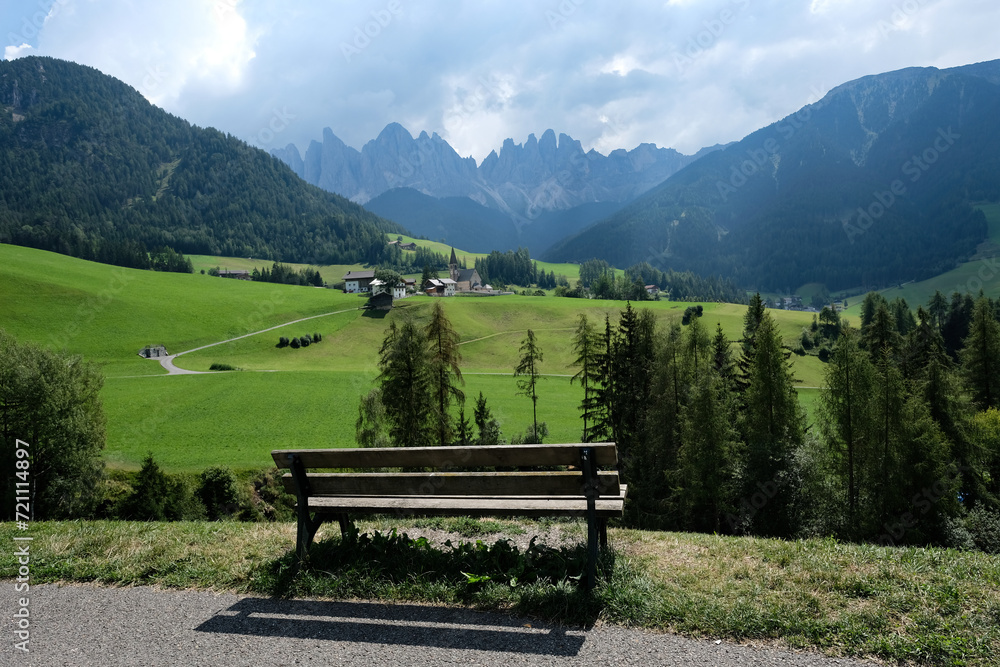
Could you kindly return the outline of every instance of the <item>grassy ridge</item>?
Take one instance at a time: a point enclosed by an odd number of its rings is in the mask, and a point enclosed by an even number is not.
[[[423,325],[434,302],[430,297],[411,297],[384,316],[369,316],[356,309],[364,299],[330,290],[235,281],[200,275],[166,274],[109,267],[59,255],[0,244],[0,325],[17,338],[80,354],[101,364],[107,377],[103,397],[108,421],[107,462],[113,467],[137,468],[148,451],[169,471],[192,471],[217,463],[239,468],[268,465],[270,450],[280,445],[331,446],[352,444],[359,397],[371,389],[377,372],[377,353],[389,322],[409,319]],[[600,325],[607,315],[616,323],[623,302],[510,296],[490,298],[452,298],[442,302],[462,341],[464,391],[472,400],[482,391],[507,436],[524,431],[531,419],[531,401],[519,396],[511,376],[525,330],[535,329],[544,354],[541,370],[550,377],[541,384],[539,419],[548,423],[551,442],[578,440],[581,426],[577,410],[582,391],[566,377],[574,374],[571,336],[581,312]],[[335,313],[180,356],[175,362],[181,367],[206,372],[213,363],[226,363],[248,372],[163,377],[159,363],[137,357],[138,349],[149,343],[163,343],[172,354],[298,319]],[[739,339],[745,306],[706,303],[702,323],[711,331],[718,321],[731,339]],[[816,357],[793,357],[796,378],[805,386],[820,386],[823,368]],[[808,314],[773,310],[783,336],[791,343],[812,319]],[[650,309],[662,323],[679,319],[689,303],[643,302],[633,306]],[[279,336],[297,336],[321,332],[324,341],[300,350],[275,348]]]
[[[886,548],[816,539],[789,541],[693,534],[609,530],[614,562],[591,598],[574,586],[543,581],[510,585],[503,571],[481,562],[472,573],[495,580],[470,585],[466,561],[439,547],[399,540],[381,547],[376,558],[364,558],[342,544],[335,526],[322,529],[313,552],[314,570],[293,575],[293,524],[77,522],[32,523],[32,583],[71,581],[226,590],[277,597],[316,596],[454,604],[519,613],[570,624],[588,624],[598,621],[678,632],[688,636],[718,638],[820,650],[832,655],[874,656],[883,660],[933,665],[995,665],[1000,649],[1000,557],[938,549]],[[547,524],[523,521],[515,532],[498,522],[457,519],[439,522],[438,529],[490,543],[507,534],[546,534]],[[359,523],[360,530],[421,534],[421,523],[385,519]],[[584,541],[581,523],[560,524],[570,545]],[[16,557],[10,549],[0,552],[0,570],[16,571]],[[0,538],[9,543],[17,531],[11,522],[0,527]]]

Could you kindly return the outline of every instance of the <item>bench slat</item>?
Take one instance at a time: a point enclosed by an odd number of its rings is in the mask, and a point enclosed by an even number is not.
[[[603,467],[615,467],[617,463],[617,451],[614,443],[589,443],[585,444],[511,445],[470,447],[356,448],[273,450],[272,456],[278,468],[289,468],[288,453],[298,454],[305,468],[333,468],[429,467],[439,469],[472,467],[547,466],[579,465],[580,449],[584,447],[594,448],[597,465]]]
[[[501,496],[584,496],[582,473],[578,472],[532,472],[444,473],[312,473],[307,475],[311,495],[386,496],[470,496],[474,495]],[[599,495],[620,496],[619,474],[614,471],[603,471],[598,474]],[[295,483],[291,474],[287,473],[281,479],[289,493],[295,493]]]
[[[309,509],[323,513],[373,514],[439,516],[582,516],[586,515],[587,503],[582,499],[523,497],[384,497],[310,497]],[[621,517],[623,513],[624,497],[602,498],[596,501],[597,516],[603,518]]]

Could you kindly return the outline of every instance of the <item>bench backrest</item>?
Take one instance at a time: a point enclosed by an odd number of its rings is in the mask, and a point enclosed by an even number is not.
[[[440,496],[584,496],[586,491],[582,472],[564,470],[499,472],[461,471],[468,468],[545,468],[581,465],[581,453],[584,448],[592,449],[596,467],[614,468],[617,464],[617,450],[614,443],[589,443],[583,444],[521,445],[470,447],[453,446],[416,448],[359,448],[276,450],[271,453],[278,468],[290,468],[295,456],[304,469],[344,469],[431,468],[431,472],[388,472],[308,473],[308,495],[383,496],[435,495]],[[600,496],[617,496],[621,493],[618,474],[615,470],[597,471],[597,489]],[[291,473],[283,477],[285,488],[294,492],[296,488]]]

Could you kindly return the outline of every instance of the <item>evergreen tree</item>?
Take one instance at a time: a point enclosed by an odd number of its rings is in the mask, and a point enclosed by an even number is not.
[[[842,533],[849,537],[859,536],[859,492],[861,488],[869,489],[875,482],[869,475],[875,455],[875,418],[871,399],[875,386],[875,371],[869,356],[859,346],[859,337],[853,329],[846,328],[840,336],[825,374],[825,386],[821,394],[820,423],[829,447],[832,474],[842,484],[847,506],[846,524]]]
[[[883,355],[887,355],[894,360],[901,353],[902,339],[896,328],[896,320],[890,312],[888,304],[883,299],[875,305],[874,312],[867,326],[862,328],[862,345],[869,353],[873,361],[878,361]]]
[[[528,328],[526,337],[522,340],[520,350],[521,358],[514,372],[514,378],[523,378],[517,381],[518,394],[531,398],[533,406],[533,418],[532,427],[533,433],[538,433],[537,410],[537,384],[541,376],[539,370],[539,364],[543,359],[542,351],[538,346],[534,332]]]
[[[389,433],[387,427],[388,420],[385,406],[382,399],[381,391],[377,387],[362,397],[359,404],[358,415],[355,426],[356,430],[356,442],[362,447],[389,447],[394,445]]]
[[[431,403],[431,389],[426,348],[426,340],[411,322],[405,322],[400,328],[392,321],[380,351],[380,374],[377,379],[380,384],[383,404],[390,424],[389,432],[396,446],[424,446],[430,444],[431,436],[430,416],[434,409]]]
[[[593,433],[595,429],[595,414],[598,408],[596,393],[600,381],[599,366],[599,338],[593,326],[588,320],[585,314],[581,313],[574,339],[574,350],[576,357],[573,365],[579,368],[578,372],[571,378],[571,384],[578,380],[583,388],[584,396],[579,408],[583,422],[582,442],[593,442]]]
[[[493,416],[482,393],[480,391],[474,410],[474,420],[477,427],[479,436],[477,444],[484,446],[500,445],[504,444],[498,421]]]
[[[755,355],[756,337],[757,331],[766,313],[766,309],[763,299],[758,292],[751,298],[744,316],[744,325],[742,338],[740,342],[741,350],[737,363],[738,367],[736,376],[738,389],[741,393],[745,391],[749,384],[750,370]]]
[[[596,410],[591,435],[594,441],[618,441],[618,436],[612,416],[614,411],[615,396],[614,377],[614,339],[615,333],[610,321],[610,316],[606,314],[604,331],[598,335],[597,371],[598,381],[595,392]]]
[[[948,308],[948,302],[942,293],[937,289],[928,304],[928,309],[930,320],[930,324],[939,334],[947,316]]]
[[[794,388],[789,362],[783,349],[781,336],[773,319],[765,311],[753,337],[753,358],[748,369],[747,386],[744,397],[746,407],[742,425],[744,448],[741,464],[743,496],[749,498],[761,492],[769,498],[765,506],[752,517],[752,530],[759,534],[778,536],[791,534],[793,527],[792,509],[795,491],[793,456],[803,441],[803,418]]]
[[[724,389],[732,392],[735,388],[736,373],[735,364],[732,357],[731,345],[722,328],[721,323],[717,323],[716,333],[712,340],[712,359],[713,367],[719,377]]]
[[[451,442],[453,433],[449,409],[452,399],[462,404],[465,399],[464,393],[459,389],[457,383],[464,383],[459,365],[462,356],[458,348],[460,337],[446,317],[441,301],[437,299],[434,303],[430,320],[425,329],[428,351],[428,360],[429,382],[432,398],[433,412],[431,418],[438,443],[443,446]]]
[[[456,426],[454,440],[454,444],[458,446],[468,446],[472,444],[474,439],[471,425],[465,415],[464,406],[460,408],[459,419]]]
[[[994,317],[992,305],[987,297],[980,297],[974,306],[968,335],[964,341],[964,347],[960,353],[964,375],[974,401],[981,410],[1000,407],[1000,325]]]
[[[674,490],[674,497],[678,507],[683,529],[719,533],[730,502],[732,480],[732,468],[736,434],[731,421],[731,397],[713,368],[694,375],[688,402],[683,408],[681,418],[681,443],[678,453],[678,483]]]

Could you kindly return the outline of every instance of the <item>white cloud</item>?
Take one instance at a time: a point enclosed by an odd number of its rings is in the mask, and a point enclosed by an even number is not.
[[[401,122],[413,133],[438,131],[461,154],[482,158],[509,137],[518,143],[551,127],[603,152],[648,141],[691,153],[706,145],[735,140],[816,100],[816,93],[861,76],[912,66],[948,67],[1000,57],[993,33],[1000,22],[1000,4],[992,0],[815,0],[805,3],[760,0],[639,0],[613,5],[581,0],[489,0],[480,2],[392,0],[331,1],[235,0],[57,0],[40,26],[38,39],[8,39],[5,56],[39,52],[88,64],[125,80],[168,110],[200,125],[213,125],[269,149],[293,142],[303,149],[328,126],[349,145],[360,147],[391,121]],[[21,4],[0,34],[18,36],[22,17],[37,14],[37,0],[12,0]],[[359,50],[345,57],[344,43]]]
[[[165,107],[189,107],[191,100],[182,99],[194,89],[200,95],[220,96],[232,93],[239,88],[247,66],[254,56],[253,38],[240,14],[240,4],[231,0],[175,0],[171,3],[147,2],[140,0],[63,0],[58,11],[53,10],[39,35],[39,52],[91,65],[132,85],[151,101]]]
[[[17,46],[13,45],[6,46],[4,52],[4,60],[12,60],[26,55],[30,55],[30,53],[34,48],[25,42]]]

